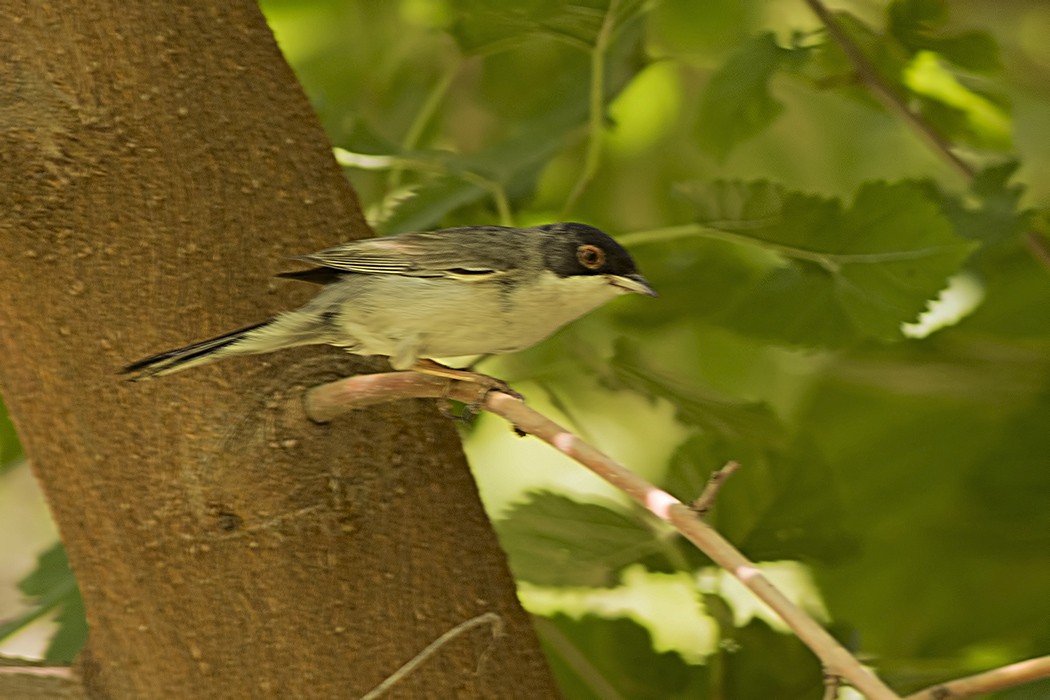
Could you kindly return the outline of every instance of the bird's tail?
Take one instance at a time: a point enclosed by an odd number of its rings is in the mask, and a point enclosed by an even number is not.
[[[324,342],[319,332],[321,325],[316,318],[302,313],[290,312],[261,323],[250,326],[184,347],[157,354],[137,361],[122,368],[121,374],[135,374],[129,381],[139,381],[172,373],[235,355],[254,354],[269,352],[287,347]]]

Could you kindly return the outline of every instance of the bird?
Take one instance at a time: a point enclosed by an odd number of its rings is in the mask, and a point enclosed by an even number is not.
[[[485,376],[448,367],[434,359],[512,353],[540,342],[560,328],[618,296],[630,293],[658,296],[624,248],[605,232],[587,224],[568,222],[521,228],[490,225],[407,233],[352,241],[311,254],[290,257],[313,266],[304,270],[281,273],[276,276],[322,286],[318,293],[303,306],[250,326],[133,362],[120,370],[135,382],[162,376],[229,357],[265,353],[301,345],[328,344],[358,355],[387,355],[394,370],[412,370],[470,381]]]

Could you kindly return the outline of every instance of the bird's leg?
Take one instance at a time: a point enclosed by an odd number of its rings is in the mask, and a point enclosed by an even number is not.
[[[418,359],[412,370],[423,373],[476,384],[483,388],[474,405],[479,405],[490,391],[500,391],[520,400],[524,400],[523,396],[509,387],[505,382],[487,375],[470,371],[451,368],[429,359]]]

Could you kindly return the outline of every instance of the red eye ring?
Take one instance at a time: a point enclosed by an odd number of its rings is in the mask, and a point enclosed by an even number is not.
[[[605,263],[605,254],[603,250],[595,245],[586,244],[578,246],[577,253],[577,257],[580,264],[589,269],[594,270],[599,269]]]

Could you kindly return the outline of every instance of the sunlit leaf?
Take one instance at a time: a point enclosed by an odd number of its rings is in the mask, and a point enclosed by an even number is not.
[[[1012,148],[1012,124],[1008,114],[1001,106],[975,91],[968,88],[940,63],[936,54],[930,51],[920,51],[903,73],[903,83],[917,94],[942,103],[961,112],[964,116],[970,139],[977,145],[1004,150]]]

